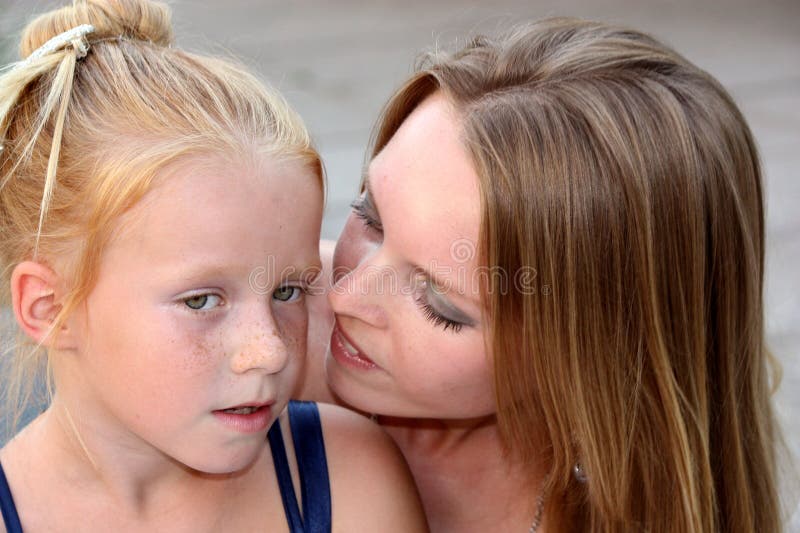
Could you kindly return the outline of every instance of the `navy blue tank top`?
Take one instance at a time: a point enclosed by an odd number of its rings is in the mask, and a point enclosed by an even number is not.
[[[22,533],[22,529],[5,474],[1,464],[0,465],[0,508],[7,533]]]
[[[268,432],[268,438],[272,453],[276,474],[287,519],[291,533],[329,533],[331,529],[331,508],[330,487],[326,457],[319,414],[316,404],[312,402],[291,401],[288,407],[289,419],[298,467],[302,499],[302,511],[301,515],[291,476],[288,460],[279,422],[275,422]],[[22,529],[7,479],[0,463],[0,509],[8,533],[22,533]]]

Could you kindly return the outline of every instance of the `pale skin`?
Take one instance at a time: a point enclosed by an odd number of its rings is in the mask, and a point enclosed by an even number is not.
[[[305,397],[332,398],[363,412],[378,414],[380,423],[401,449],[412,470],[433,532],[527,531],[536,513],[536,499],[542,476],[504,452],[496,421],[490,357],[486,350],[485,325],[477,283],[479,267],[474,249],[478,242],[480,205],[477,174],[461,141],[459,118],[445,97],[435,94],[419,105],[368,167],[366,189],[337,243],[330,267],[335,273],[328,293],[330,310],[317,309],[334,314],[336,323],[326,357],[319,351],[310,354]],[[392,291],[377,272],[393,271],[399,290]],[[325,396],[322,380],[330,387]],[[546,519],[537,531],[546,530]]]
[[[298,478],[285,408],[303,365],[307,331],[306,292],[319,265],[318,248],[322,195],[316,175],[299,163],[254,154],[248,159],[234,162],[211,156],[178,164],[153,191],[127,213],[102,254],[97,282],[84,305],[69,316],[57,334],[46,336],[64,300],[66,283],[55,262],[24,261],[14,269],[11,286],[15,318],[26,335],[47,347],[57,391],[49,408],[0,450],[0,456],[25,531],[289,531],[264,430],[241,432],[219,422],[216,411],[253,402],[267,403],[268,423],[280,418],[298,496]],[[333,531],[427,531],[411,476],[396,448],[377,426],[360,416],[336,406],[319,405],[332,489]],[[271,263],[277,275],[264,277],[254,290],[251,273]]]

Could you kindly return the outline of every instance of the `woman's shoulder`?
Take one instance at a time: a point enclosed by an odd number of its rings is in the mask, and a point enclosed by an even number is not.
[[[336,405],[317,403],[318,407],[327,457],[332,494],[334,524],[339,530],[428,531],[413,478],[398,448],[387,434],[376,424],[363,415]]]

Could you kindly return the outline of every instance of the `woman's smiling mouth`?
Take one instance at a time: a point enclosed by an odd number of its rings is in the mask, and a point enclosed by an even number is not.
[[[331,353],[335,360],[341,364],[364,370],[368,370],[378,368],[376,364],[364,354],[340,328],[338,322],[336,322],[332,331],[330,347]]]

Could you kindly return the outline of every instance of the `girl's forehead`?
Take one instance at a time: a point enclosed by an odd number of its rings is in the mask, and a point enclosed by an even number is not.
[[[237,165],[222,159],[217,165],[204,161],[199,164],[187,163],[173,170],[121,219],[116,237],[110,247],[124,254],[149,254],[155,260],[176,263],[188,258],[208,261],[249,263],[269,256],[291,260],[300,257],[317,248],[322,209],[322,196],[317,177],[312,170],[299,162],[283,161],[266,162],[260,165],[244,164]]]

